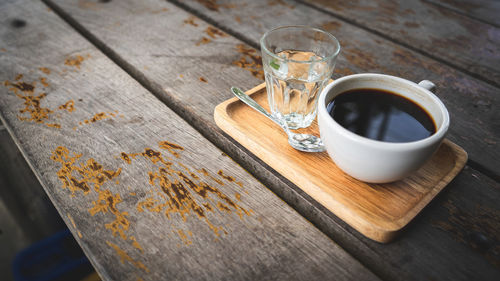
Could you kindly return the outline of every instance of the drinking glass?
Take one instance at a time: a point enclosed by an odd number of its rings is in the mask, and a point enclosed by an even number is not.
[[[340,48],[338,40],[331,34],[317,28],[305,26],[282,26],[266,32],[260,40],[263,66],[265,77],[268,101],[272,115],[282,122],[286,122],[290,129],[295,129],[308,127],[316,117],[318,96],[331,77]]]

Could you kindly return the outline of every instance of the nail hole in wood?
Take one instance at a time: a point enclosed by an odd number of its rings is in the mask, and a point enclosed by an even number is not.
[[[13,19],[11,22],[11,26],[15,28],[21,28],[25,26],[26,26],[27,22],[21,19]]]

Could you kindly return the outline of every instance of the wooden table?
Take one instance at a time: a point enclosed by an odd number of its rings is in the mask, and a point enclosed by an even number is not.
[[[102,278],[106,280],[242,280],[500,280],[500,148],[500,89],[500,4],[496,1],[449,0],[303,1],[263,0],[258,1],[66,0],[3,0],[0,4],[0,108],[2,121],[51,200]],[[410,224],[395,242],[380,244],[365,238],[222,132],[213,121],[214,106],[231,97],[229,87],[236,84],[247,90],[263,82],[258,45],[259,36],[272,27],[286,24],[305,24],[321,27],[333,33],[340,41],[343,48],[333,78],[355,73],[376,72],[400,76],[413,81],[428,79],[438,84],[437,94],[450,111],[452,123],[448,138],[463,147],[469,154],[468,164],[453,182]]]

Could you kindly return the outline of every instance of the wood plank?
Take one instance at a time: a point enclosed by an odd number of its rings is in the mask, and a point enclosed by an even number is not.
[[[491,242],[485,250],[478,251],[475,242],[465,234],[463,240],[458,238],[456,229],[467,231],[466,223],[455,219],[443,205],[451,199],[447,206],[460,210],[461,214],[470,212],[475,219],[482,216],[468,204],[461,206],[456,204],[473,197],[471,204],[484,201],[492,210],[493,214],[499,210],[494,200],[500,195],[496,183],[471,168],[466,168],[449,187],[447,192],[421,216],[429,219],[440,218],[449,224],[449,228],[433,225],[431,220],[417,219],[399,241],[384,246],[368,241],[285,179],[266,169],[264,164],[227,139],[213,123],[212,112],[215,105],[230,97],[229,86],[236,85],[248,89],[261,82],[258,70],[250,67],[256,54],[236,40],[228,36],[212,38],[206,32],[210,25],[163,1],[115,1],[104,4],[93,4],[92,8],[80,6],[76,2],[58,1],[54,7],[83,32],[147,87],[178,113],[250,171],[325,232],[381,276],[390,280],[468,280],[473,279],[496,280],[500,272],[494,263],[500,259],[495,251],[498,239],[496,227],[482,228],[481,235]],[[393,56],[391,52],[396,50],[412,56],[408,66],[395,65],[391,73],[415,80],[425,77],[450,86],[441,95],[449,108],[451,103],[455,111],[461,114],[474,107],[463,102],[473,92],[476,98],[490,100],[495,98],[496,89],[451,69],[413,53],[342,22],[344,36],[363,43],[357,50],[356,43],[346,50],[351,62],[342,55],[337,66],[337,74],[382,69],[382,65],[392,65]],[[218,13],[195,3],[188,3],[190,9],[255,46],[262,32],[274,25],[286,23],[302,17],[314,25],[316,17],[325,22],[332,22],[331,18],[325,19],[313,10],[296,5],[293,12],[300,16],[286,18],[279,9],[257,1],[262,7],[257,9],[253,3],[223,5]],[[478,110],[454,123],[462,133],[453,133],[452,140],[462,145],[467,145],[466,151],[494,159],[495,152],[490,150],[481,137],[475,138],[474,133],[483,134],[482,130],[494,123],[494,113],[488,110],[482,116],[486,121],[481,125],[475,122],[480,114]],[[385,52],[380,56],[369,53],[366,59],[356,59],[366,45]],[[233,62],[250,68],[253,72],[233,66]],[[486,215],[488,224],[494,225],[495,218]],[[489,155],[482,155],[480,145]],[[487,134],[493,135],[495,130],[491,129]],[[428,77],[429,68],[433,77]],[[471,187],[481,187],[472,191]],[[178,20],[176,25],[172,17]],[[247,64],[241,62],[246,58]],[[487,260],[488,255],[493,262]]]
[[[109,280],[224,279],[324,279],[334,276],[341,280],[378,280],[374,275],[267,189],[169,109],[70,27],[38,1],[17,0],[0,3],[1,70],[0,109],[2,117],[50,198],[103,279]],[[13,21],[24,23],[12,25]]]
[[[193,18],[187,13],[174,14],[173,9],[159,13],[162,9],[154,1],[141,4],[115,1],[103,4],[94,4],[93,9],[80,7],[77,1],[54,1],[108,47],[139,78],[144,78],[146,84],[157,90],[159,96],[180,114],[189,110],[190,121],[207,136],[212,133],[215,127],[212,115],[215,106],[230,96],[227,86],[236,85],[248,90],[261,83],[262,75],[253,64],[253,57],[260,61],[259,53],[249,54],[253,50],[241,46],[241,42],[230,37],[217,35],[208,36],[210,25],[195,19],[196,27],[188,23]],[[364,72],[377,72],[399,76],[417,82],[424,79],[430,80],[438,85],[437,94],[443,101],[452,115],[449,138],[468,151],[470,160],[500,177],[500,149],[495,149],[500,141],[500,114],[493,105],[500,103],[499,89],[367,32],[304,5],[294,4],[293,8],[279,4],[269,5],[267,0],[232,3],[227,1],[220,1],[220,11],[213,11],[196,2],[185,2],[189,7],[203,14],[216,24],[258,46],[258,40],[265,31],[281,22],[293,24],[307,24],[324,27],[338,37],[343,47],[336,68],[336,76]],[[238,67],[245,58],[248,63],[243,65],[253,70],[257,78],[249,71]],[[201,86],[207,93],[198,93]],[[201,43],[205,37],[210,43]],[[169,29],[175,31],[166,36]]]
[[[498,16],[500,11],[500,2],[495,0],[424,0],[430,3],[444,7],[462,14],[475,19],[489,23],[498,27],[500,27],[500,17]]]
[[[441,6],[431,4],[425,1],[383,0],[371,1],[365,0],[351,2],[320,0],[303,0],[313,6],[326,11],[336,16],[354,23],[367,29],[382,34],[386,37],[417,50],[439,61],[444,62],[474,76],[498,86],[500,85],[500,28],[468,17]],[[500,14],[500,5],[495,12]]]

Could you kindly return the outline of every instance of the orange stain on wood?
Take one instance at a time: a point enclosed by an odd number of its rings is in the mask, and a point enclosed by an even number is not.
[[[202,82],[207,83],[207,80],[203,77],[199,77],[199,80]]]
[[[144,251],[140,244],[139,244],[134,236],[130,236],[129,239],[130,240],[132,241],[132,246],[141,251],[142,254]]]
[[[257,51],[255,49],[248,47],[243,44],[238,44],[236,47],[238,52],[243,55],[239,60],[233,62],[233,64],[238,66],[251,72],[254,77],[264,80],[264,74],[262,66],[262,60],[261,56],[257,55]]]
[[[18,74],[15,78],[15,82],[8,81],[4,81],[4,86],[6,87],[18,97],[24,101],[24,107],[19,112],[18,119],[22,121],[35,122],[35,123],[44,124],[49,127],[57,128],[61,128],[61,125],[57,123],[47,123],[54,111],[49,108],[43,107],[41,106],[42,100],[48,95],[44,93],[35,94],[36,86],[36,80],[30,83],[20,80],[23,78],[23,74]],[[41,84],[45,87],[49,87],[46,78],[42,77],[40,79]]]
[[[41,106],[41,100],[47,96],[46,92],[39,95],[33,95],[34,88],[32,85],[22,82],[18,82],[20,83],[15,84],[17,89],[19,89],[25,93],[28,93],[25,95],[17,93],[15,95],[24,101],[24,108],[18,111],[21,114],[28,114],[29,116],[18,115],[18,119],[22,121],[32,121],[36,123],[43,124],[50,127],[60,128],[60,125],[55,123],[47,123],[49,117],[53,112],[51,109]]]
[[[81,64],[84,60],[84,56],[83,58],[81,55],[77,55],[73,57],[70,57],[66,58],[64,64],[70,66],[74,66],[79,69]]]
[[[52,71],[48,68],[44,67],[40,67],[39,70],[40,70],[44,73],[46,74],[50,74],[51,72]]]
[[[212,26],[208,26],[205,30],[205,32],[209,37],[210,38],[205,37],[201,37],[203,38],[195,44],[198,46],[202,44],[207,44],[211,42],[212,40],[217,38],[218,37],[226,37],[227,35],[227,34],[220,30]]]
[[[41,83],[44,87],[48,87],[50,85],[47,83],[47,79],[43,77],[41,77],[40,80]]]
[[[218,12],[221,5],[217,4],[217,0],[196,0],[196,1],[204,6],[208,9],[213,11],[217,11]]]
[[[194,16],[190,16],[190,17],[186,19],[183,21],[185,24],[189,24],[196,27],[199,25],[194,21],[198,19]]]
[[[168,8],[162,8],[161,10],[150,12],[153,14],[157,14],[165,12],[169,11],[168,10]]]
[[[218,37],[216,36],[222,37],[226,37],[227,35],[227,34],[216,28],[212,26],[208,26],[205,30],[205,33],[212,38],[215,39]]]
[[[130,224],[129,220],[127,218],[129,212],[121,212],[117,209],[116,205],[122,202],[121,196],[118,193],[114,194],[108,190],[98,190],[98,199],[92,202],[93,207],[89,209],[89,213],[93,216],[98,213],[105,213],[109,212],[114,215],[114,219],[112,222],[105,224],[105,228],[112,231],[113,236],[119,235],[123,240],[127,240],[127,237],[125,233],[129,228]]]
[[[223,171],[221,170],[219,170],[217,174],[223,178],[224,179],[230,182],[234,182],[240,186],[241,187],[243,187],[243,184],[240,182],[236,181],[234,177],[225,175]]]
[[[81,238],[84,236],[82,234],[77,228],[74,220],[69,213],[67,213],[67,217],[69,218],[72,225],[77,232],[78,237]]]
[[[93,191],[98,195],[96,200],[92,202],[92,206],[88,210],[90,215],[94,216],[100,213],[103,214],[111,213],[113,216],[113,221],[105,224],[105,228],[111,231],[114,237],[118,236],[125,241],[132,241],[132,246],[143,252],[143,249],[134,236],[127,237],[126,232],[130,228],[130,223],[128,219],[128,212],[119,210],[117,205],[123,202],[121,195],[117,193],[113,193],[109,190],[104,190],[100,188],[107,182],[111,182],[121,174],[121,167],[115,171],[103,169],[103,166],[90,157],[87,162],[79,163],[82,154],[74,154],[71,156],[67,148],[60,146],[53,153],[51,157],[52,160],[61,164],[61,169],[56,173],[62,184],[62,188],[71,190],[71,196],[75,196],[77,192],[81,192],[86,195]],[[68,215],[74,225],[73,219]]]
[[[73,112],[74,110],[74,101],[72,100],[70,100],[64,104],[59,106],[58,108],[61,110],[67,110],[69,112]]]
[[[230,197],[223,193],[216,187],[204,181],[194,172],[181,163],[176,163],[183,168],[179,170],[169,157],[163,155],[161,151],[157,151],[147,147],[142,153],[122,153],[121,158],[129,164],[137,157],[141,156],[155,164],[159,165],[158,170],[148,172],[148,180],[149,184],[155,187],[154,193],[137,203],[137,211],[142,212],[146,210],[153,212],[163,212],[168,219],[172,219],[175,215],[179,215],[185,222],[191,214],[205,222],[215,235],[219,236],[221,230],[225,233],[222,227],[215,226],[206,216],[206,212],[213,212],[214,208],[213,203],[218,209],[228,213],[236,213],[241,219],[245,215],[250,215],[250,212],[246,210],[234,202]],[[181,146],[167,141],[159,142],[159,147],[166,150],[176,158],[180,157],[178,151],[184,150]],[[202,168],[203,174],[209,174],[209,172]]]
[[[72,225],[76,230],[76,225],[73,218],[72,217],[69,213],[67,213],[67,217],[69,218]]]
[[[217,178],[212,176],[206,169],[202,168],[198,170],[198,171],[207,177],[211,178],[213,180],[220,185],[224,185],[223,181],[221,181],[221,180]]]
[[[75,154],[71,157],[68,148],[58,146],[51,156],[52,160],[61,164],[61,168],[57,173],[59,179],[62,183],[64,188],[70,190],[73,197],[77,191],[82,191],[86,196],[91,190],[91,185],[93,185],[96,192],[99,192],[102,185],[116,177],[121,173],[121,168],[115,171],[109,170],[105,170],[102,165],[98,163],[92,158],[88,159],[86,163],[77,164],[77,162],[83,154]],[[78,178],[75,174],[80,176]]]
[[[174,230],[174,233],[178,234],[179,238],[180,237],[184,244],[189,245],[193,244],[192,243],[192,241],[188,238],[188,234],[190,238],[192,236],[192,232],[190,231],[189,230],[187,234],[181,229],[178,229],[176,233]]]
[[[196,46],[198,46],[203,44],[207,44],[211,42],[212,40],[208,38],[204,37],[203,36],[201,40],[196,43]]]
[[[84,120],[83,123],[79,123],[80,125],[85,124],[95,123],[95,122],[106,119],[114,117],[116,117],[116,113],[114,112],[99,112],[101,113],[96,113],[92,118]]]
[[[179,158],[179,155],[176,150],[184,151],[184,148],[178,145],[171,142],[165,141],[161,141],[160,143],[159,141],[159,146],[161,149],[165,149],[169,151],[171,154],[177,158]]]
[[[115,244],[108,241],[105,242],[109,245],[108,246],[112,247],[120,258],[121,263],[124,264],[125,262],[126,261],[130,263],[136,267],[141,269],[149,273],[149,269],[141,262],[133,259],[123,250],[119,248],[119,246]]]

